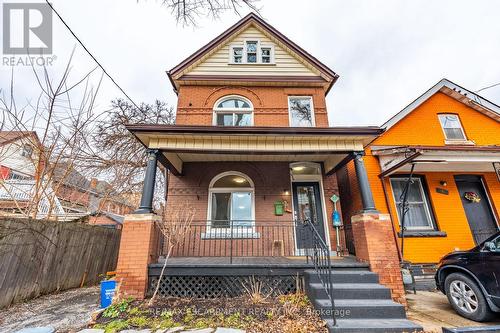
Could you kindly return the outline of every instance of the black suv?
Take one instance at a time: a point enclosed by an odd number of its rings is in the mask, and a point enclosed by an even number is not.
[[[500,312],[500,232],[499,232],[471,250],[457,252],[453,252],[444,256],[440,262],[435,276],[436,284],[439,290],[446,294],[450,303],[457,313],[466,318],[476,321],[486,321],[492,318],[495,312]]]

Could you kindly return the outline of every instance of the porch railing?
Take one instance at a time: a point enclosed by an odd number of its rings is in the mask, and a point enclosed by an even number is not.
[[[294,223],[291,221],[265,221],[231,220],[218,221],[214,220],[207,221],[196,221],[192,223],[187,231],[172,252],[172,256],[177,257],[228,257],[231,264],[234,257],[288,257],[298,255],[296,248],[296,232]]]
[[[329,247],[319,233],[315,225],[306,219],[305,223],[309,230],[310,234],[310,245],[307,250],[307,255],[314,268],[316,274],[319,278],[328,298],[330,299],[331,304],[329,311],[333,321],[333,325],[336,326],[335,309],[334,296],[330,254],[331,254]]]

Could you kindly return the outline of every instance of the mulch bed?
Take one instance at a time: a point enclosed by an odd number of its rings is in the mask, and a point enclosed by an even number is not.
[[[283,296],[263,298],[254,300],[247,296],[232,298],[202,299],[174,298],[158,298],[152,306],[148,306],[148,300],[141,302],[135,301],[130,304],[127,311],[112,319],[102,316],[95,321],[99,324],[106,324],[113,320],[130,320],[132,313],[147,317],[150,321],[159,320],[166,317],[164,313],[168,312],[171,320],[183,326],[200,328],[205,327],[228,327],[244,329],[249,333],[328,333],[324,323],[314,310],[305,295],[295,294]]]

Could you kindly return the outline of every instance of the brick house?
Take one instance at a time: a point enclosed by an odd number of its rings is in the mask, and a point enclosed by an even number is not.
[[[478,95],[444,78],[381,126],[386,130],[365,149],[365,163],[376,207],[380,212],[390,214],[400,249],[405,260],[432,272],[433,268],[443,255],[458,249],[464,250],[472,248],[499,231],[500,183],[500,107]],[[357,182],[353,164],[349,163],[337,172],[341,197],[352,197],[353,200],[343,201],[344,221],[349,222],[348,217],[361,208],[361,202],[352,190]],[[402,233],[402,203],[406,191],[409,211],[405,214],[405,229]],[[346,238],[350,244],[353,238],[347,226]],[[472,193],[478,196],[478,202],[467,196]],[[404,189],[411,178],[411,185]]]
[[[154,222],[161,218],[153,213],[152,204],[157,162],[169,170],[166,211],[172,211],[187,204],[195,208],[195,217],[190,230],[170,258],[161,293],[167,296],[189,295],[203,297],[232,294],[245,277],[256,275],[267,281],[280,281],[276,288],[286,292],[295,288],[290,282],[296,274],[303,275],[308,283],[311,300],[324,304],[314,296],[314,288],[324,288],[332,306],[332,298],[357,315],[342,322],[327,315],[331,327],[344,325],[372,331],[377,329],[399,331],[419,328],[405,319],[403,308],[389,299],[369,300],[353,305],[344,298],[369,298],[381,291],[381,295],[406,305],[399,264],[398,252],[389,215],[380,213],[374,202],[363,158],[365,147],[383,132],[379,127],[329,127],[325,98],[338,78],[337,74],[256,15],[249,14],[167,73],[178,97],[176,125],[127,125],[128,130],[147,148],[149,159],[140,206],[136,213],[125,216],[117,272],[121,293],[143,299],[157,278],[162,264],[158,257],[165,252]],[[349,218],[357,257],[348,256],[342,225],[334,228],[332,196],[341,196],[335,208],[340,212],[345,200],[338,187],[337,172],[352,161],[358,183],[352,185],[359,194],[361,205]],[[343,273],[345,295],[334,296],[331,274]],[[388,305],[390,314],[378,312],[380,302]],[[379,276],[366,285],[371,276],[368,268]],[[386,316],[387,321],[378,322],[371,319]],[[320,287],[314,283],[318,277],[322,282]],[[356,281],[363,285],[349,285]]]

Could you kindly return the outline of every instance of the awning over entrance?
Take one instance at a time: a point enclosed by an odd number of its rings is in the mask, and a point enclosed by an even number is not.
[[[376,146],[372,147],[372,154],[378,156],[382,172],[379,176],[387,176],[396,172],[409,172],[414,164],[414,172],[498,172],[495,166],[500,162],[500,146],[445,146],[441,147],[429,146],[412,146],[396,147]]]
[[[363,151],[364,147],[383,131],[377,127],[343,127],[321,128],[237,127],[194,126],[156,125],[128,125],[127,129],[132,132],[147,148],[161,150],[160,162],[170,169],[173,173],[182,174],[183,163],[188,162],[248,161],[262,161],[297,162],[301,161],[322,162],[326,173],[330,172],[340,163],[350,156],[350,152]]]

